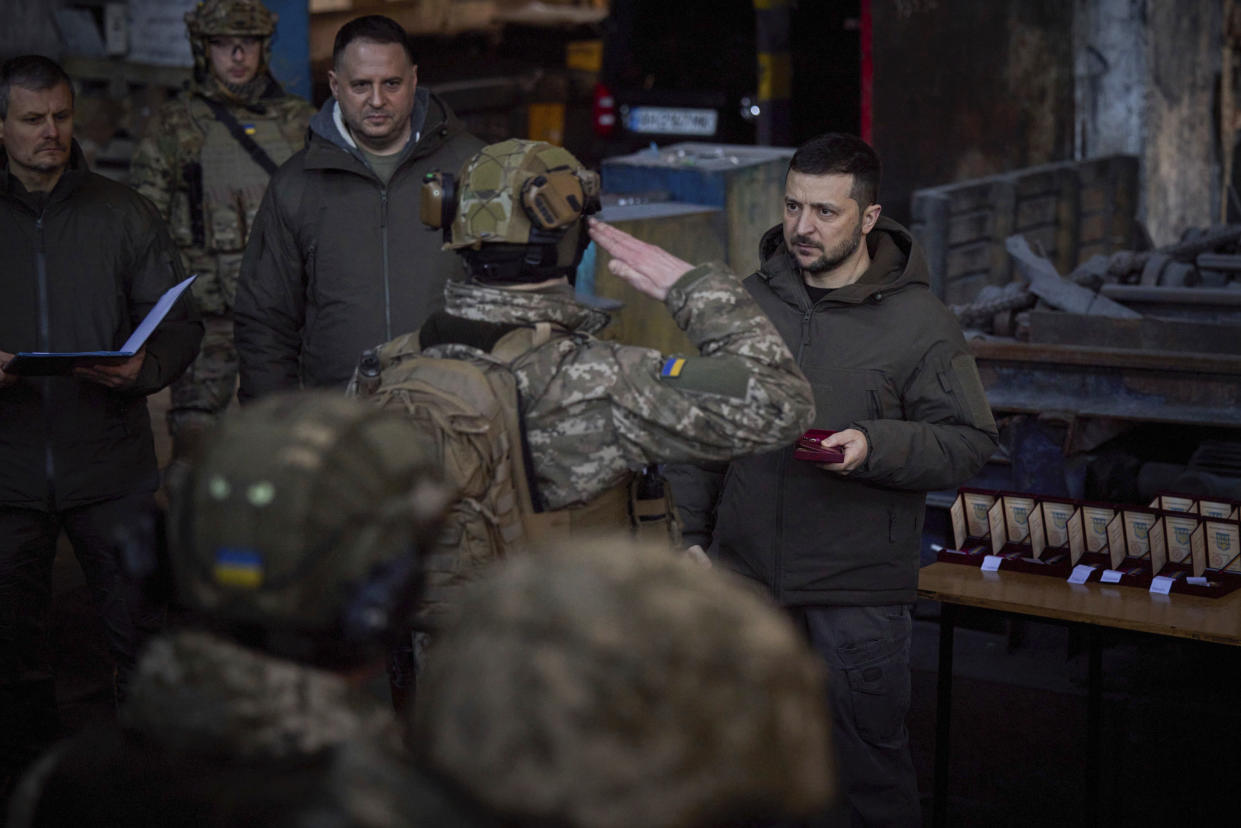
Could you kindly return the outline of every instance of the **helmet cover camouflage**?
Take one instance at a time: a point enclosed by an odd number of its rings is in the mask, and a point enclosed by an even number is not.
[[[255,627],[293,639],[350,638],[349,625],[378,640],[390,629],[408,629],[417,572],[415,549],[436,527],[449,498],[436,473],[427,467],[412,425],[407,418],[325,392],[276,395],[225,417],[205,439],[188,478],[173,492],[170,525],[170,556],[178,595],[185,604],[217,623]],[[380,614],[397,605],[375,608],[358,597],[385,584],[405,589],[394,617],[350,618],[353,609]]]
[[[270,65],[272,39],[279,16],[270,11],[258,0],[202,0],[192,11],[185,13],[184,18],[194,60],[194,77],[201,84],[212,78],[208,56],[208,40],[214,36],[257,36],[263,38],[262,53],[256,77],[262,79]]]
[[[575,263],[581,231],[580,217],[598,209],[599,176],[587,168],[567,150],[545,142],[511,139],[484,147],[462,166],[457,181],[457,204],[447,249],[478,249],[485,244],[528,245],[532,243],[555,243],[558,249],[557,265],[570,266]],[[574,193],[568,199],[572,219],[555,231],[539,233],[522,202],[523,192],[535,178],[553,176],[568,173],[581,189],[581,199]]]
[[[274,33],[278,15],[270,11],[258,0],[205,0],[184,15],[188,36],[192,40],[208,36],[220,36],[224,35],[269,37]]]
[[[505,560],[467,593],[457,624],[434,643],[419,681],[414,740],[430,765],[498,813],[519,823],[583,826],[689,826],[728,823],[735,819],[807,814],[823,806],[834,788],[824,667],[779,609],[726,573],[710,570],[656,548],[641,548],[626,540],[587,538],[576,543]]]

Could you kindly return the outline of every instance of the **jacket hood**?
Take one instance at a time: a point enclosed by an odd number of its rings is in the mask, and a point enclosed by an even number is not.
[[[158,638],[149,643],[139,664],[120,715],[124,726],[145,734],[174,750],[252,758],[278,758],[309,754],[338,745],[356,736],[383,735],[393,724],[386,710],[362,702],[343,679],[333,674],[262,654],[207,633],[186,631]]]
[[[923,251],[906,228],[894,220],[881,216],[866,240],[872,261],[870,268],[856,283],[832,291],[828,300],[859,304],[870,299],[881,299],[882,295],[915,284],[930,286],[929,267]],[[760,268],[757,275],[770,284],[773,290],[787,302],[799,306],[808,301],[799,269],[784,242],[782,225],[776,225],[765,233],[760,242]]]
[[[309,125],[311,134],[318,136],[365,164],[365,158],[354,140],[343,129],[343,124],[337,116],[338,102],[334,97],[330,97],[312,118]],[[414,105],[410,117],[412,139],[401,152],[407,155],[412,147],[422,142],[429,130],[428,126],[433,128],[446,119],[445,106],[437,99],[433,100],[429,91],[419,86],[415,91]]]

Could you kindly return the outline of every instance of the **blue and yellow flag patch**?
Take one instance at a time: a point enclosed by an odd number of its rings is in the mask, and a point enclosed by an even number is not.
[[[222,547],[216,550],[213,574],[217,583],[222,585],[250,589],[258,588],[263,582],[263,564],[261,555],[255,549]]]
[[[247,123],[242,125],[246,135],[251,136],[257,134],[257,130],[253,123]]]
[[[661,376],[666,377],[679,377],[686,363],[686,359],[682,357],[671,357],[666,360],[661,370]]]

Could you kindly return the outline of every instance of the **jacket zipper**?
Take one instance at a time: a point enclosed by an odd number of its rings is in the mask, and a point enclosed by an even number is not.
[[[387,218],[388,200],[387,186],[383,185],[380,194],[381,218],[381,235],[385,314],[385,329],[386,333],[384,341],[389,341],[393,338],[391,318],[388,234]]]
[[[36,269],[39,304],[39,344],[41,350],[51,352],[50,331],[49,287],[47,283],[47,275],[44,232],[44,219],[46,208],[36,218]],[[45,443],[45,473],[47,485],[48,508],[55,510],[55,467],[50,430]],[[41,382],[45,427],[50,429],[50,423],[54,420],[50,395],[52,382],[51,378],[44,378]]]
[[[789,457],[786,451],[780,460],[779,477],[780,483],[777,492],[777,525],[775,535],[776,541],[774,553],[773,594],[778,603],[783,603],[784,587],[784,580],[782,568],[783,562],[784,529],[785,525],[783,505],[787,486],[787,470]],[[813,306],[804,311],[802,318],[802,329],[796,359],[798,367],[802,367],[803,357],[810,340],[811,321],[814,311]]]

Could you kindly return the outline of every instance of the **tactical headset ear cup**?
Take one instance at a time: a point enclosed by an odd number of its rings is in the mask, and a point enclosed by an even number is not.
[[[379,511],[380,518],[357,530],[352,542],[363,546],[362,556],[375,561],[367,577],[355,586],[349,599],[342,605],[338,621],[339,632],[346,642],[358,644],[384,639],[407,632],[420,597],[423,568],[420,549],[414,536],[410,502],[406,496],[389,500]],[[388,556],[371,551],[390,545],[392,537],[405,537],[404,554]]]
[[[420,218],[423,224],[434,229],[444,229],[447,233],[455,216],[456,208],[456,182],[453,174],[436,171],[426,174],[421,188],[420,201]]]
[[[563,229],[579,219],[585,210],[587,200],[580,178],[571,170],[564,168],[533,176],[522,185],[520,198],[524,211],[537,229],[544,231],[554,231]]]
[[[449,231],[457,211],[457,186],[456,177],[451,173],[446,172],[441,174],[442,189],[440,222],[445,231]]]

